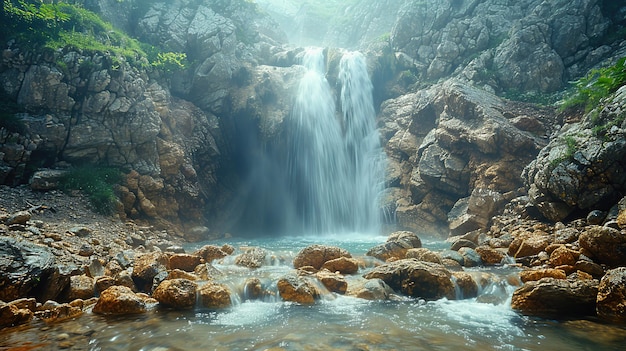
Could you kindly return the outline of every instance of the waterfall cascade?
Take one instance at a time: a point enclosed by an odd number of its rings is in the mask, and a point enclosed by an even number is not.
[[[292,115],[294,126],[289,147],[288,166],[291,192],[304,233],[323,234],[342,232],[379,233],[380,228],[380,213],[378,197],[383,187],[383,154],[375,124],[375,113],[372,97],[373,88],[367,72],[365,58],[358,52],[346,52],[340,61],[338,81],[341,85],[341,117],[337,115],[331,88],[325,77],[324,52],[319,48],[311,48],[305,53],[302,63],[308,69],[299,86]]]

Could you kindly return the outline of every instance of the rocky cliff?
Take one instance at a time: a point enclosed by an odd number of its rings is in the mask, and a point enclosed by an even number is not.
[[[380,130],[389,159],[384,209],[395,213],[399,227],[443,235],[458,234],[489,226],[490,218],[509,201],[529,193],[528,203],[547,218],[559,221],[577,210],[605,209],[598,204],[621,197],[624,191],[619,158],[623,137],[623,124],[613,123],[606,133],[593,132],[594,127],[621,118],[620,95],[580,123],[565,125],[553,108],[505,100],[502,96],[540,100],[564,89],[567,82],[624,53],[625,41],[618,34],[624,25],[624,6],[601,0],[529,0],[517,1],[475,0],[423,1],[391,0],[378,2],[354,1],[332,16],[317,39],[323,44],[366,50],[374,83]],[[272,2],[178,0],[174,1],[142,1],[88,0],[83,4],[132,36],[162,49],[186,53],[191,65],[171,76],[122,60],[108,53],[65,49],[52,52],[28,51],[12,40],[4,44],[0,73],[3,101],[19,107],[18,128],[2,128],[0,175],[4,184],[26,183],[37,168],[99,163],[124,168],[128,178],[119,189],[125,216],[159,218],[226,229],[230,223],[247,219],[241,214],[271,205],[278,216],[285,215],[272,191],[281,181],[260,168],[274,167],[273,158],[280,153],[287,133],[284,121],[291,111],[292,91],[303,72],[297,62],[303,49],[287,45],[288,37],[269,16]],[[339,49],[327,49],[327,80],[335,87]],[[575,144],[575,153],[566,149]]]

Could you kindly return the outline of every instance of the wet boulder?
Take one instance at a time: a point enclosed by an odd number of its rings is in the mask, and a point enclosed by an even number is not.
[[[47,280],[53,273],[55,269],[54,263],[55,259],[54,256],[48,249],[41,246],[22,242],[18,242],[14,239],[6,237],[0,237],[0,300],[7,301],[11,301],[34,294],[39,289],[45,287]]]
[[[0,301],[0,329],[7,327],[11,327],[27,323],[33,318],[33,312],[29,309],[21,307],[11,303],[7,303]]]
[[[335,273],[325,269],[322,269],[315,274],[315,276],[324,286],[328,291],[337,293],[341,294],[345,294],[347,290],[348,284],[345,278],[341,274]]]
[[[557,279],[567,279],[566,272],[560,269],[548,268],[546,269],[531,269],[525,270],[520,272],[520,278],[522,282],[536,281],[547,277]]]
[[[361,285],[353,290],[350,294],[359,298],[369,300],[387,300],[394,294],[394,290],[386,283],[382,279],[376,278],[368,279]]]
[[[408,231],[399,231],[391,234],[385,243],[377,245],[369,250],[365,255],[375,257],[383,261],[389,260],[390,258],[401,259],[405,258],[408,250],[414,248],[419,248],[422,246],[420,238],[412,232]]]
[[[169,260],[167,256],[160,252],[153,252],[141,255],[136,258],[133,266],[132,277],[136,282],[140,289],[149,289],[152,285],[153,278],[158,274],[167,270]]]
[[[596,280],[578,280],[547,278],[536,281],[528,281],[514,292],[512,297],[511,304],[512,308],[519,311],[523,314],[551,318],[561,318],[565,316],[586,316],[595,315],[596,311],[596,300],[599,282]]]
[[[579,243],[583,254],[593,259],[598,263],[606,264],[612,267],[622,266],[626,265],[626,235],[622,234],[619,230],[609,227],[592,225],[586,228],[579,238]]]
[[[213,282],[209,282],[201,287],[198,292],[199,293],[200,303],[203,307],[215,309],[228,307],[231,306],[231,293],[227,286],[222,284],[218,284]]]
[[[99,314],[111,314],[120,315],[144,313],[147,309],[146,303],[145,299],[134,293],[130,288],[123,286],[112,286],[101,292],[99,299],[93,308],[93,312]]]
[[[507,256],[503,251],[495,249],[485,245],[481,246],[475,247],[475,249],[484,265],[497,265],[503,263]]]
[[[161,305],[178,309],[186,309],[195,307],[197,285],[195,282],[185,279],[171,279],[162,281],[155,290],[152,295]]]
[[[326,269],[331,272],[338,272],[342,274],[353,274],[357,272],[359,268],[358,262],[355,258],[342,257],[341,257],[327,261],[322,265],[322,269]]]
[[[432,251],[426,248],[411,248],[406,253],[406,258],[414,258],[420,261],[430,262],[435,263],[442,264],[442,258],[440,254]]]
[[[185,271],[190,272],[194,271],[195,267],[201,263],[201,258],[200,256],[182,253],[177,253],[169,257],[169,269],[179,269]]]
[[[621,267],[608,271],[602,278],[598,287],[597,304],[597,312],[599,317],[608,321],[620,323],[626,322],[626,267]]]
[[[315,284],[311,282],[309,278],[292,274],[288,274],[279,279],[277,283],[278,290],[280,295],[283,300],[304,304],[313,304],[320,297],[320,293]]]
[[[322,245],[316,245],[311,245],[301,250],[294,258],[293,264],[296,269],[307,266],[310,266],[318,270],[328,261],[343,257],[350,258],[352,257],[350,253],[344,249],[338,247]]]
[[[223,250],[224,249],[214,245],[205,245],[192,254],[202,257],[208,264],[214,260],[223,258],[229,255],[232,251],[229,253]]]
[[[481,257],[476,250],[473,249],[468,247],[463,247],[458,250],[459,254],[463,257],[463,263],[462,265],[466,267],[474,267],[479,266],[483,264]]]
[[[71,276],[69,286],[66,292],[65,297],[66,301],[71,301],[77,299],[88,299],[94,296],[95,290],[95,284],[94,279],[85,275],[78,275],[74,276]]]
[[[393,289],[409,296],[432,300],[445,297],[450,299],[454,299],[456,295],[451,273],[442,265],[435,263],[419,261],[416,259],[404,259],[396,261],[389,262],[374,268],[374,269],[363,276],[367,279],[380,278]]]
[[[264,249],[255,247],[254,248],[250,248],[246,250],[235,258],[235,264],[241,266],[251,268],[257,268],[261,267],[264,263],[268,252]]]
[[[478,285],[474,279],[469,273],[463,272],[453,272],[452,274],[454,282],[458,288],[460,295],[456,297],[461,299],[468,298],[472,298],[477,297],[478,293]]]

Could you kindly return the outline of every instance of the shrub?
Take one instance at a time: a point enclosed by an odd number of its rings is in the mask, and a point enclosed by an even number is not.
[[[113,185],[118,184],[122,181],[122,172],[117,168],[107,167],[82,166],[71,169],[67,174],[63,176],[60,182],[60,188],[65,191],[79,190],[86,194],[92,206],[97,213],[108,215],[114,213],[117,200]]]

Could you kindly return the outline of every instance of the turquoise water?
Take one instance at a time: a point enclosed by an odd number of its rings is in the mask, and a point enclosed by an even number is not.
[[[245,301],[240,294],[233,298],[234,306],[223,310],[196,309],[189,311],[154,310],[142,316],[104,317],[88,312],[76,319],[49,325],[39,322],[23,328],[0,332],[0,350],[125,350],[160,351],[173,350],[441,350],[623,350],[626,342],[626,329],[618,326],[604,325],[590,320],[576,321],[555,321],[522,316],[509,308],[509,299],[514,287],[507,284],[517,272],[511,266],[471,270],[472,274],[489,275],[493,283],[481,291],[481,296],[475,299],[426,301],[399,297],[393,301],[370,301],[333,294],[324,295],[315,305],[305,306],[281,301],[277,295],[260,301]],[[384,241],[385,237],[338,237],[276,238],[257,240],[210,242],[216,245],[228,243],[239,249],[251,246],[264,247],[275,259],[266,266],[253,270],[232,265],[232,257],[214,265],[225,274],[217,279],[236,291],[246,277],[258,277],[270,285],[283,274],[292,270],[291,263],[294,255],[305,246],[316,243],[341,246],[358,258],[373,246]],[[423,245],[434,250],[446,247],[446,243],[425,240]]]

